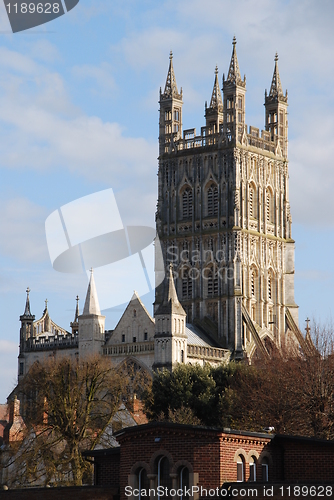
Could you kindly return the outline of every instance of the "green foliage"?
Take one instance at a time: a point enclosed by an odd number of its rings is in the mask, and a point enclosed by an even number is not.
[[[203,425],[220,427],[229,425],[233,411],[235,396],[234,386],[239,375],[245,372],[245,365],[232,363],[217,367],[194,365],[178,365],[172,373],[166,370],[161,371],[154,375],[152,389],[145,394],[144,399],[145,409],[149,420],[157,420],[163,418],[171,421],[171,415],[185,407],[190,409],[194,418]]]
[[[150,420],[167,420],[173,422],[199,424],[218,428],[228,427],[241,430],[260,431],[267,427],[274,427],[276,433],[296,434],[327,439],[334,439],[334,354],[323,356],[318,355],[304,357],[298,353],[273,353],[271,360],[267,362],[259,362],[254,366],[234,362],[216,367],[193,365],[179,365],[173,372],[161,371],[154,375],[152,389],[146,392],[144,402],[146,414]]]

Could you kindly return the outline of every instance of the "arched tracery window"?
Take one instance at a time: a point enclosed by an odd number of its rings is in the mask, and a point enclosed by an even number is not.
[[[218,214],[218,188],[216,185],[212,184],[208,189],[207,196],[208,210],[208,214],[209,216],[213,216]]]
[[[192,281],[191,273],[189,269],[184,269],[182,272],[182,295],[183,299],[191,299],[192,297],[192,291],[193,279]]]
[[[193,213],[193,201],[192,190],[188,187],[183,191],[182,198],[183,219],[191,218]]]
[[[207,274],[207,288],[208,296],[211,297],[218,294],[218,275],[213,268],[210,268],[210,269]]]
[[[266,192],[266,221],[270,223],[273,223],[274,221],[274,215],[273,200],[273,196],[270,190],[268,189]]]
[[[249,216],[253,218],[257,218],[257,202],[256,189],[254,185],[255,184],[250,184],[249,189]]]

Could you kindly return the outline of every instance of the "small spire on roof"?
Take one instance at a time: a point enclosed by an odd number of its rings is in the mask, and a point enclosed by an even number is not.
[[[75,314],[74,323],[78,322],[79,312],[79,297],[77,294],[76,299],[76,309]]]
[[[168,72],[165,86],[164,95],[169,97],[173,97],[182,98],[182,88],[181,90],[181,94],[179,94],[177,87],[175,75],[173,65],[173,53],[174,52],[170,51],[169,60],[170,60]]]
[[[31,316],[30,306],[30,302],[29,295],[30,291],[31,291],[29,287],[27,287],[26,291],[27,295],[26,300],[26,304],[24,314],[24,316]]]
[[[101,314],[98,299],[95,282],[94,277],[93,269],[91,268],[90,270],[91,274],[90,281],[88,286],[86,298],[83,313],[83,315],[99,315]]]
[[[210,104],[210,108],[215,109],[219,110],[217,111],[222,111],[223,105],[223,104],[218,78],[218,68],[216,65],[215,72],[215,78],[211,99]]]
[[[278,54],[276,51],[274,62],[275,60],[275,64],[274,71],[271,86],[269,94],[269,97],[284,97],[284,96],[280,79],[278,67]]]
[[[245,85],[245,77],[243,82],[241,79],[240,71],[239,67],[236,50],[236,38],[234,35],[233,39],[233,43],[232,41],[233,46],[232,55],[227,78],[225,82],[227,83],[231,83],[241,85]]]

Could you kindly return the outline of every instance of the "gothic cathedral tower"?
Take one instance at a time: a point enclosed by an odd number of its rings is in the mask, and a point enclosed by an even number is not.
[[[177,293],[187,317],[187,321],[213,337],[221,347],[228,348],[234,358],[252,357],[257,350],[266,355],[270,344],[281,345],[288,331],[298,329],[298,309],[294,300],[294,242],[291,238],[291,219],[289,202],[287,144],[288,138],[287,105],[287,93],[283,94],[278,70],[277,55],[269,94],[265,93],[265,131],[252,126],[247,129],[245,112],[246,78],[241,78],[236,51],[236,41],[234,37],[232,54],[227,78],[223,77],[223,96],[219,87],[217,67],[210,105],[205,104],[206,124],[198,134],[195,129],[182,130],[182,90],[178,92],[171,53],[168,73],[164,92],[160,91],[158,198],[156,218],[157,232],[162,245],[166,268],[172,261]],[[155,311],[164,302],[164,284],[156,288]]]

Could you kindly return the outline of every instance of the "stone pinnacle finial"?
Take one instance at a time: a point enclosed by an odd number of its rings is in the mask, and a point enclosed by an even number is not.
[[[230,65],[226,82],[224,83],[231,83],[235,85],[240,85],[245,86],[246,82],[244,77],[244,81],[241,80],[241,76],[237,57],[236,48],[236,38],[234,35],[232,43],[233,47]]]
[[[275,62],[274,71],[270,90],[269,95],[271,97],[283,97],[283,92],[281,84],[279,72],[278,67],[278,53],[276,52],[274,60]]]
[[[31,291],[29,287],[27,287],[26,292],[27,293],[25,309],[23,317],[24,316],[32,317],[30,316],[32,316],[30,308],[30,302],[29,295],[30,291]]]
[[[48,299],[45,299],[45,310],[47,310]]]
[[[164,96],[169,97],[173,97],[182,98],[182,89],[180,95],[178,92],[173,66],[173,53],[174,52],[170,51],[169,60],[170,60],[168,72],[165,86],[164,95]]]
[[[213,109],[217,110],[220,112],[224,111],[223,110],[223,103],[220,89],[219,85],[218,74],[218,67],[216,64],[215,71],[215,77],[213,89],[210,104],[210,108]]]

